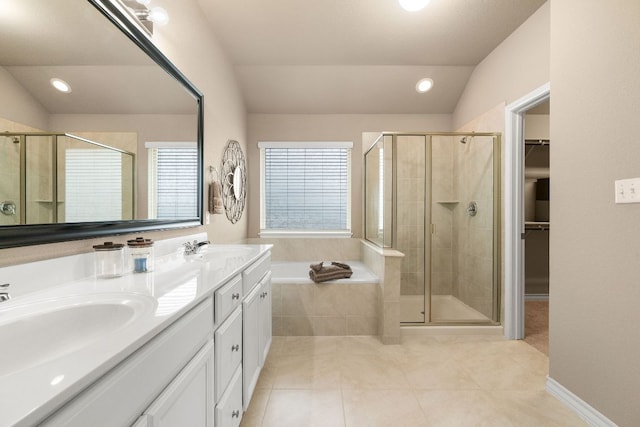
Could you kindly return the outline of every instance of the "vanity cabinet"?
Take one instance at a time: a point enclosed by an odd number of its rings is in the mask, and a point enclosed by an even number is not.
[[[213,301],[209,297],[94,383],[43,422],[42,426],[84,427],[88,426],[97,427],[129,426],[140,421],[142,425],[155,426],[164,413],[170,412],[167,416],[176,416],[177,412],[167,411],[166,402],[174,402],[184,406],[190,395],[197,388],[204,391],[209,390],[208,396],[212,397],[213,381],[211,362],[208,357],[212,345],[213,329],[212,321],[213,313]],[[208,403],[207,413],[211,413],[212,403]],[[206,386],[199,385],[202,380],[207,382]],[[177,411],[184,412],[181,407]]]
[[[205,299],[125,359],[111,369],[42,422],[41,426],[98,427],[126,426],[141,427],[178,426],[209,427],[239,427],[244,411],[248,406],[271,343],[271,314],[270,257],[268,253],[216,289]]]

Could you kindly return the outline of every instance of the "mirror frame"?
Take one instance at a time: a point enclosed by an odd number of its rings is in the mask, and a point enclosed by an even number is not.
[[[204,96],[169,60],[136,25],[131,22],[117,7],[108,1],[92,0],[87,0],[91,6],[95,7],[104,17],[110,21],[167,73],[177,81],[188,92],[192,95],[197,103],[197,140],[198,158],[197,207],[198,217],[188,219],[170,220],[158,220],[154,219],[73,223],[41,224],[4,226],[0,226],[0,249],[16,247],[101,237],[121,234],[195,227],[203,225],[203,110]]]

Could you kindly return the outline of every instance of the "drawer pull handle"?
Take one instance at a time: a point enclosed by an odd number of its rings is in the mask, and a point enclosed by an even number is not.
[[[232,295],[232,300],[238,299],[240,298],[240,294],[239,293],[235,293],[233,294]]]
[[[239,344],[235,344],[237,345],[233,345],[231,349],[233,351],[239,351],[240,348]]]
[[[232,412],[232,418],[238,418],[240,414],[240,411],[238,410]]]

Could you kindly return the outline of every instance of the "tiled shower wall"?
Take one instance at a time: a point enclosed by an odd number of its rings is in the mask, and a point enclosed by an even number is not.
[[[425,186],[425,153],[426,145],[424,136],[398,136],[396,149],[397,163],[397,232],[396,249],[405,255],[402,262],[401,277],[401,295],[424,295],[424,278],[425,270],[424,266]]]

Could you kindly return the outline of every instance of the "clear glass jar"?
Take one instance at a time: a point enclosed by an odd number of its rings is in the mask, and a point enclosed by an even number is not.
[[[153,240],[149,239],[145,239],[141,237],[137,237],[136,239],[127,241],[128,246],[131,258],[132,268],[134,273],[145,273],[153,270],[153,265],[154,261],[153,254]]]
[[[123,276],[125,269],[124,246],[125,245],[111,242],[106,242],[103,244],[93,246],[95,253],[95,270],[97,278],[113,278]]]

